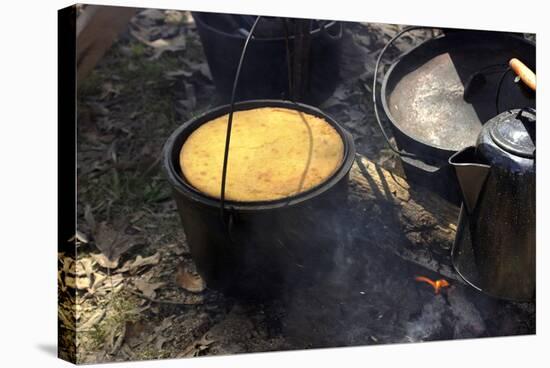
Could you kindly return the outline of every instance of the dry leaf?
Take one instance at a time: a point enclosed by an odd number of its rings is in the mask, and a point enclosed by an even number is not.
[[[186,46],[186,39],[185,35],[180,35],[173,38],[168,41],[163,39],[164,42],[156,42],[161,40],[161,39],[154,41],[155,45],[151,46],[156,49],[154,55],[149,60],[155,60],[159,58],[164,52],[169,51],[175,52],[185,50]]]
[[[95,230],[96,224],[94,216],[92,212],[91,206],[88,204],[86,204],[84,212],[84,218],[90,229],[93,231]]]
[[[149,265],[155,265],[159,263],[160,259],[160,253],[156,252],[153,256],[143,258],[139,254],[134,261],[128,261],[120,268],[115,272],[119,273],[123,272],[134,271],[141,267]]]
[[[74,235],[67,241],[70,242],[75,242],[76,245],[85,244],[87,244],[89,240],[88,239],[86,235],[81,232],[77,230],[75,235]]]
[[[157,9],[146,9],[139,12],[139,16],[147,18],[155,22],[162,21],[164,21],[165,17],[165,12]]]
[[[109,260],[113,261],[117,259],[131,248],[139,243],[140,238],[138,237],[125,234],[121,226],[121,230],[116,230],[105,222],[102,222],[97,225],[95,236],[95,245]]]
[[[92,286],[88,289],[88,293],[98,296],[100,295],[104,295],[111,292],[118,292],[123,286],[124,277],[120,274],[112,275],[110,276],[99,273],[94,273],[94,281]]]
[[[169,39],[157,39],[153,41],[149,41],[137,32],[138,31],[131,30],[131,35],[139,41],[152,48],[156,50],[150,60],[155,60],[159,58],[165,51],[170,51],[175,52],[183,50],[186,48],[186,35],[179,35],[173,38]]]
[[[75,329],[74,324],[74,314],[72,313],[72,309],[69,311],[67,311],[62,308],[58,308],[58,317],[61,321],[63,326],[68,329],[74,330]]]
[[[97,290],[100,285],[104,282],[107,277],[107,275],[98,272],[94,272],[94,281],[89,291],[92,294]]]
[[[203,351],[209,348],[210,345],[217,340],[211,339],[205,334],[198,340],[194,342],[185,348],[177,357],[195,357],[199,355]]]
[[[92,259],[103,268],[113,269],[118,267],[119,258],[117,258],[113,260],[111,260],[104,255],[103,253],[98,253],[100,254],[91,254]]]
[[[163,336],[166,330],[174,325],[174,320],[175,316],[173,315],[162,320],[162,322],[153,329],[153,333],[149,335],[147,343],[150,346],[156,339],[155,346],[157,350],[161,350],[163,344],[169,340],[175,337],[172,335],[168,335],[172,337],[167,337]]]
[[[71,276],[66,275],[64,281],[65,286],[69,288],[76,288],[76,285],[75,278]]]
[[[184,59],[183,62],[194,72],[198,72],[203,75],[206,79],[211,80],[212,80],[212,76],[207,62],[203,61],[204,62],[192,62]]]
[[[63,266],[62,271],[67,274],[71,274],[74,275],[75,273],[75,262],[73,258],[71,257],[64,257],[62,260]]]
[[[175,10],[166,10],[165,13],[166,19],[165,17],[165,22],[169,24],[178,24],[182,22],[185,14],[182,12]]]
[[[84,258],[77,260],[76,264],[75,273],[78,276],[85,276],[90,277],[90,276],[93,272],[92,264],[92,260],[89,258]]]
[[[183,263],[180,263],[177,268],[176,281],[177,285],[188,291],[196,293],[202,292],[206,287],[204,280],[197,274],[188,271]]]
[[[85,322],[80,325],[77,326],[78,331],[83,331],[91,329],[91,328],[102,320],[105,315],[105,309],[100,308]]]
[[[203,76],[210,80],[212,80],[212,77],[208,64],[205,62],[198,64],[198,69]]]
[[[140,321],[127,321],[126,324],[126,336],[128,340],[130,340],[134,338],[138,338],[146,329],[146,326],[144,322]]]
[[[61,289],[63,292],[67,289],[62,277],[62,272],[61,270],[57,272],[57,274],[58,284]]]
[[[179,77],[191,77],[193,73],[191,71],[187,71],[183,69],[179,69],[181,70],[169,71],[168,71],[164,73],[167,79],[179,79]]]
[[[123,342],[126,334],[126,325],[124,324],[120,330],[119,332],[117,328],[113,329],[109,337],[108,344],[107,342],[109,354],[113,355],[114,354],[119,350],[122,345]]]
[[[99,97],[100,100],[104,100],[108,97],[116,98],[120,93],[121,87],[119,86],[114,86],[111,82],[107,82],[102,85],[102,90],[103,90],[100,96]]]
[[[166,285],[165,284],[164,282],[152,283],[150,283],[142,279],[137,279],[139,280],[134,280],[134,284],[137,288],[139,290],[147,297],[152,298],[156,297],[155,296],[155,290],[162,286]]]
[[[76,283],[76,288],[82,290],[90,288],[91,284],[91,281],[89,277],[85,276],[83,277],[77,277],[76,280],[75,285]]]
[[[137,211],[130,220],[130,223],[133,224],[138,221],[144,216],[147,214],[143,211]],[[142,150],[142,154],[143,152],[147,146],[144,146],[144,149]]]

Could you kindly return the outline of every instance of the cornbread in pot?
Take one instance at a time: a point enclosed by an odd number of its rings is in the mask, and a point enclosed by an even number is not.
[[[313,188],[328,179],[341,165],[344,153],[344,146],[341,136],[327,121],[316,116],[295,110],[276,107],[263,107],[254,109],[234,112],[228,163],[225,195],[226,199],[241,202],[266,201],[275,200],[295,195]],[[228,116],[227,114],[202,125],[189,136],[184,143],[180,152],[180,166],[185,179],[197,190],[211,197],[220,198],[221,180]]]

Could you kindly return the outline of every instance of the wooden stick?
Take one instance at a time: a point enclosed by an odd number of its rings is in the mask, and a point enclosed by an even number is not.
[[[137,8],[125,7],[117,7],[97,5],[88,5],[77,19],[77,80],[80,82],[88,75],[111,46],[116,38],[128,25],[129,20],[134,16]]]

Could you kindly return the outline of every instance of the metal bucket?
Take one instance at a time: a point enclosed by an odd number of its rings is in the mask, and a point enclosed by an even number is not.
[[[221,219],[220,200],[204,195],[189,184],[180,171],[179,158],[181,147],[189,135],[201,125],[230,112],[230,105],[216,108],[181,125],[166,142],[163,154],[163,165],[173,192],[192,255],[200,274],[211,288],[250,299],[269,298],[277,296],[297,283],[313,282],[316,272],[329,272],[333,261],[333,253],[338,245],[342,230],[335,222],[347,208],[348,175],[355,157],[353,137],[331,118],[314,107],[289,101],[273,100],[254,100],[235,103],[234,111],[246,110],[263,107],[281,107],[297,110],[323,118],[336,129],[342,139],[345,151],[341,165],[333,175],[320,185],[294,196],[278,200],[262,202],[243,202],[225,201],[226,218]]]

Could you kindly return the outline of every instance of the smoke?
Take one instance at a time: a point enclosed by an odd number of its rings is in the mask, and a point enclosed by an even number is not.
[[[311,277],[307,283],[294,279],[285,292],[280,321],[283,335],[295,348],[313,348],[427,341],[500,335],[500,321],[507,320],[513,325],[508,331],[518,329],[530,315],[519,311],[503,311],[501,303],[454,280],[449,280],[451,286],[442,290],[437,296],[430,285],[415,281],[415,276],[424,275],[435,280],[443,276],[397,256],[375,242],[383,237],[378,233],[391,230],[375,227],[366,227],[349,203],[343,202],[340,211],[328,206],[320,212],[326,221],[318,229],[317,236],[312,236],[308,239],[318,246],[327,246],[327,237],[332,237],[330,260],[318,263],[306,262],[306,272]]]

